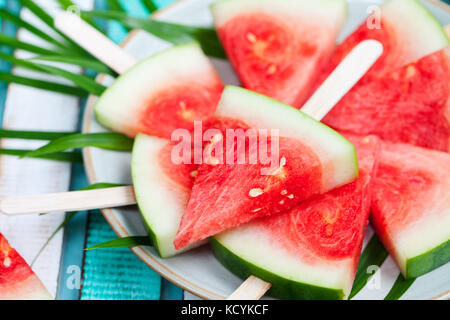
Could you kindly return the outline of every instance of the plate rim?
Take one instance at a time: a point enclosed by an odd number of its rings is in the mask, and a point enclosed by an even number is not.
[[[139,247],[129,248],[141,261],[164,278],[188,292],[200,298],[207,300],[224,300],[227,298],[204,288],[200,287],[183,277],[175,273],[161,263],[153,257],[140,246]],[[102,214],[115,233],[120,237],[127,237],[131,236],[123,225],[116,218],[111,209],[101,209]],[[94,114],[94,108],[97,97],[91,94],[88,98],[82,120],[82,133],[89,133],[91,128],[92,121]],[[88,147],[83,149],[83,161],[87,178],[90,185],[98,182],[94,168],[91,151],[92,148]],[[156,11],[152,14],[152,18],[157,18],[162,14],[190,0],[178,0],[163,8]],[[450,14],[450,5],[439,0],[424,0],[433,5],[437,6],[446,11]],[[120,45],[123,49],[141,30],[135,29],[130,32],[126,38]],[[450,299],[450,290],[437,295],[429,300],[446,300]],[[104,73],[97,76],[96,81],[100,82],[104,80],[106,76]],[[152,263],[147,260],[148,258]]]

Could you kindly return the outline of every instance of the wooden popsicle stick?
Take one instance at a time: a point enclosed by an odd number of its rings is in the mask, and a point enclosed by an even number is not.
[[[55,26],[62,32],[94,56],[118,73],[121,74],[127,71],[137,63],[136,59],[128,54],[121,48],[112,41],[82,19],[74,13],[66,12],[60,12],[55,17]]]
[[[353,87],[366,73],[373,65],[383,53],[383,46],[378,41],[372,40],[366,40],[356,46],[325,81],[308,101],[301,110],[320,122],[327,114]],[[227,300],[259,300],[270,289],[271,284],[264,281],[251,275]]]
[[[260,279],[254,276],[250,276],[236,291],[227,298],[227,300],[258,300],[264,296],[266,292],[271,288],[271,284]]]
[[[380,42],[373,40],[366,40],[357,45],[338,66],[306,103],[301,110],[320,122],[331,110],[363,76],[378,59],[383,54],[383,47]]]
[[[131,186],[108,188],[95,190],[70,192],[49,194],[25,196],[13,197],[0,201],[0,212],[9,216],[15,216],[42,213],[47,213],[64,212],[107,208],[118,207],[136,204],[136,199],[134,193],[134,188]]]

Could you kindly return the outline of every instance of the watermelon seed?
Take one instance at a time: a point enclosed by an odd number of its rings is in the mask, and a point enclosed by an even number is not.
[[[370,142],[370,141],[369,137],[366,137],[360,141],[364,144],[366,144]]]
[[[198,173],[198,172],[199,171],[195,170],[190,173],[191,177],[195,177],[193,178],[197,177]]]
[[[272,64],[269,68],[268,70],[268,74],[272,75],[273,74],[277,71],[277,69],[276,65]]]
[[[11,266],[11,259],[8,257],[6,257],[3,262],[4,266],[7,267],[7,268]]]
[[[256,36],[252,33],[248,33],[247,36],[248,41],[252,43],[255,43],[257,39],[256,40]]]
[[[282,192],[281,190],[281,195],[283,195],[283,196],[288,194],[288,191],[287,190],[283,190]]]
[[[252,210],[253,214],[254,213],[258,212],[262,210],[262,208],[260,208]]]
[[[415,66],[411,65],[407,67],[406,72],[406,78],[409,79],[413,77],[417,74],[417,68],[416,70]]]
[[[287,197],[290,199],[294,199],[294,195],[292,194]]]
[[[254,198],[259,196],[263,194],[264,193],[262,189],[258,188],[254,188],[249,191],[249,196]]]
[[[285,201],[283,200],[282,199],[279,203],[282,205],[284,205]]]

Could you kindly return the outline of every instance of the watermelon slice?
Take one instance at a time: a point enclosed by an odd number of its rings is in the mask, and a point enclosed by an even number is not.
[[[154,246],[162,258],[167,258],[173,256],[203,243],[197,243],[183,250],[176,250],[173,244],[183,213],[186,207],[197,171],[198,166],[194,164],[175,164],[171,159],[171,155],[174,144],[167,140],[142,134],[138,134],[135,140],[132,157],[132,176],[137,201]]]
[[[442,49],[450,44],[449,40],[444,30],[440,24],[426,8],[417,0],[389,0],[381,6],[381,13],[380,17],[374,16],[369,17],[364,23],[341,44],[337,47],[324,71],[323,80],[332,72],[352,49],[363,40],[373,39],[382,43],[384,48],[384,52],[382,56],[361,81],[370,81],[373,77],[378,78],[383,76],[387,73],[396,69],[402,67],[423,57]]]
[[[360,178],[349,184],[307,201],[287,212],[253,221],[240,227],[216,236],[210,240],[214,255],[232,272],[245,279],[252,274],[272,284],[269,294],[282,299],[344,299],[349,295],[357,268],[370,210],[371,190],[371,178],[374,173],[380,143],[378,138],[373,136],[362,139],[351,138],[357,148],[360,165]]]
[[[398,265],[406,278],[414,278],[422,275],[450,261],[450,154],[420,148],[404,144],[396,144],[384,143],[382,149],[379,169],[374,188],[371,222],[379,237]]]
[[[302,106],[311,93],[320,70],[320,66],[328,59],[335,47],[336,40],[346,19],[346,0],[322,0],[318,1],[304,0],[223,0],[214,3],[211,7],[217,31],[229,58],[245,87],[296,107]]]
[[[44,286],[24,260],[9,244],[5,238],[0,232],[0,300],[52,300],[51,296]]]
[[[222,129],[211,141],[212,150],[221,149],[226,139],[226,148],[235,152],[227,152],[226,162],[224,155],[212,157],[217,161],[208,161],[200,166],[186,211],[183,216],[175,242],[175,248],[179,249],[195,242],[263,216],[278,213],[289,209],[312,196],[323,193],[352,181],[359,175],[354,146],[339,134],[301,112],[270,98],[238,87],[229,86],[225,89],[216,114],[216,128]],[[270,168],[261,161],[251,164],[249,159],[258,154],[258,148],[250,148],[250,137],[245,139],[245,151],[237,139],[230,139],[226,129],[234,129],[233,133],[244,132],[249,129],[257,130],[264,129],[279,129],[278,159],[274,159]],[[268,149],[276,142],[269,136]],[[262,174],[262,169],[270,169],[267,174]],[[239,161],[242,155],[246,157],[244,162]],[[260,142],[268,141],[258,136]],[[229,159],[229,153],[235,158]]]
[[[370,134],[375,134],[387,141],[405,143],[446,152],[450,151],[450,48],[446,48],[396,70],[388,73],[382,78],[368,82],[362,82],[352,89],[324,119],[323,122],[339,131],[351,132],[365,135]]]
[[[106,127],[134,138],[139,132],[170,139],[172,132],[176,129],[185,129],[192,130],[194,120],[202,121],[206,124],[213,116],[224,86],[209,60],[203,53],[198,43],[189,43],[171,48],[144,60],[116,80],[105,92],[96,103],[95,110],[96,116],[99,122]]]

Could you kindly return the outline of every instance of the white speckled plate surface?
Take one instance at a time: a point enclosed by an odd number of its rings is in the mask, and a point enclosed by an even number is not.
[[[216,261],[208,247],[201,248],[170,259],[162,260],[151,247],[133,248],[134,253],[150,267],[172,282],[200,297],[208,299],[222,299],[229,295],[243,282],[225,269],[220,263]],[[131,184],[130,165],[130,154],[87,148],[84,152],[86,170],[91,183],[104,182]],[[190,24],[200,26],[212,26],[212,17],[209,11],[210,0],[183,0],[155,14],[158,19],[185,24]],[[450,298],[450,263],[420,278],[416,281],[403,297],[403,299],[419,299]],[[139,213],[136,208],[102,210],[104,215],[117,234],[122,237],[147,234]],[[144,58],[170,46],[170,44],[141,31],[134,31],[123,45],[127,52],[139,59]],[[383,299],[391,288],[399,273],[397,268],[392,259],[388,258],[379,271],[379,286],[375,289],[371,289],[367,285],[354,299]],[[368,7],[375,4],[380,4],[384,1],[354,0],[349,0],[349,18],[346,26],[341,35],[341,40],[360,24],[366,16]],[[423,2],[444,25],[450,24],[450,8],[441,2],[428,0]],[[96,122],[93,111],[95,97],[90,97],[84,120],[84,132],[96,132],[107,131]],[[213,61],[225,83],[234,85],[239,83],[231,67],[228,62],[219,60]],[[111,83],[111,79],[101,77],[102,82],[107,85]],[[367,239],[374,233],[369,230]]]

